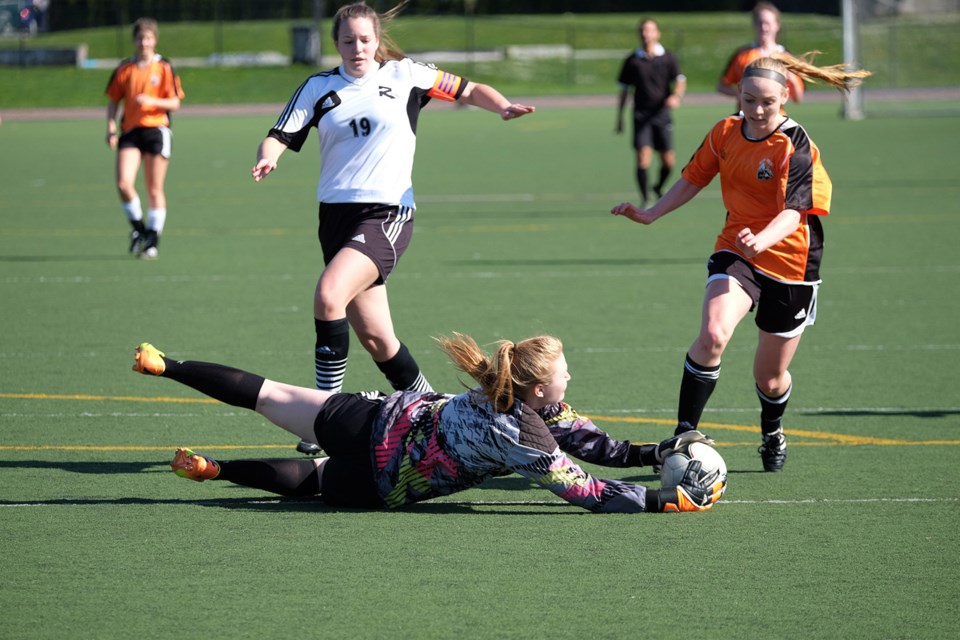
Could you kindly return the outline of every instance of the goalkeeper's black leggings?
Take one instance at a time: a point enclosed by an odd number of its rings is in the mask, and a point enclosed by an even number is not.
[[[372,398],[358,394],[334,394],[319,409],[314,428],[317,441],[330,459],[324,465],[323,478],[319,475],[313,458],[237,460],[220,462],[219,479],[289,497],[321,496],[325,502],[341,506],[382,507],[375,483],[371,454],[372,427],[382,403],[382,398]],[[163,375],[195,389],[211,397],[231,405],[254,410],[264,378],[242,370],[218,364],[195,361],[177,361],[164,357],[165,371]]]
[[[326,504],[338,506],[364,508],[382,508],[383,504],[377,491],[371,455],[371,437],[373,424],[381,404],[381,399],[372,400],[356,394],[335,394],[328,399],[318,413],[315,425],[317,441],[330,459],[325,463],[321,479],[313,458],[293,458],[226,461],[221,463],[220,479],[290,497],[320,496]]]

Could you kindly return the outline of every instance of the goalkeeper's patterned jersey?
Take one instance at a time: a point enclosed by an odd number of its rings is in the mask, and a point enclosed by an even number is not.
[[[630,443],[613,439],[564,404],[547,407],[538,416],[517,401],[510,411],[500,414],[481,393],[470,391],[454,396],[431,392],[396,392],[385,399],[374,425],[372,454],[378,491],[387,507],[395,507],[453,493],[473,487],[492,477],[518,473],[573,504],[595,512],[634,513],[645,510],[646,487],[620,481],[595,478],[582,469],[568,457],[565,450],[582,459],[617,466],[626,466]]]
[[[317,128],[320,143],[321,169],[318,187],[318,201],[326,203],[374,203],[415,207],[412,184],[412,172],[416,142],[416,132],[419,113],[432,97],[452,102],[460,97],[468,81],[460,77],[408,59],[386,61],[362,78],[353,78],[340,67],[311,76],[298,88],[269,134],[294,151],[300,151],[312,126]]]
[[[785,209],[795,209],[801,216],[798,228],[780,242],[749,260],[752,265],[771,278],[788,283],[818,283],[823,244],[823,232],[819,217],[829,213],[833,186],[821,162],[818,148],[799,124],[788,117],[774,133],[761,140],[749,140],[743,133],[743,116],[726,117],[714,126],[682,172],[683,178],[700,188],[705,187],[716,175],[720,175],[722,198],[727,211],[726,221],[715,245],[715,250],[739,253],[735,243],[738,232],[747,227],[757,234]]]

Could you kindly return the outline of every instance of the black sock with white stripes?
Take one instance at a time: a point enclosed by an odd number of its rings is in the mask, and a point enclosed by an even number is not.
[[[681,383],[678,406],[678,424],[688,423],[692,428],[697,428],[705,406],[716,386],[720,372],[720,365],[712,366],[703,366],[692,360],[688,354],[685,360],[683,375]]]
[[[402,342],[400,348],[395,356],[384,362],[376,362],[377,366],[384,374],[391,385],[395,390],[428,391],[433,391],[432,387],[423,375],[418,365],[406,346]]]
[[[792,389],[792,384],[785,393],[776,398],[772,398],[763,393],[757,385],[756,390],[761,406],[761,428],[763,435],[774,433],[782,428],[782,420]]]
[[[349,332],[350,328],[346,317],[330,321],[315,319],[316,340],[315,349],[315,372],[317,389],[334,392],[340,392],[342,388],[346,370],[350,340]]]

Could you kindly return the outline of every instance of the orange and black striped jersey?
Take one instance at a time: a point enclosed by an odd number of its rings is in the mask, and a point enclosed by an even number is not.
[[[170,62],[157,53],[149,63],[140,65],[134,57],[123,61],[114,71],[107,86],[106,93],[112,102],[123,102],[123,116],[120,131],[125,132],[138,127],[158,127],[171,125],[167,111],[158,107],[137,104],[136,97],[141,94],[162,99],[177,97],[181,99],[185,97],[179,78]]]
[[[829,213],[833,186],[820,160],[819,149],[799,124],[788,117],[775,132],[761,140],[749,140],[742,131],[743,117],[738,115],[724,118],[714,126],[684,169],[682,178],[703,189],[716,175],[720,174],[722,199],[727,211],[726,222],[717,239],[715,250],[739,253],[735,241],[738,233],[746,227],[758,233],[785,209],[792,209],[800,212],[800,222],[796,230],[778,244],[748,260],[759,270],[772,278],[789,283],[818,281],[824,234],[819,217]]]
[[[752,62],[764,56],[762,51],[756,43],[739,48],[733,55],[728,62],[721,79],[722,84],[729,86],[737,87],[742,78],[746,67]],[[800,88],[800,96],[794,95],[794,90],[792,86],[788,86],[789,96],[791,100],[797,100],[803,97],[804,87],[802,79],[798,76],[795,76]],[[786,52],[786,49],[780,45],[777,45],[777,52]]]

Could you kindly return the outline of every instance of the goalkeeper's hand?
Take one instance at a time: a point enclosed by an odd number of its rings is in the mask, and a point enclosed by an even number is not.
[[[660,490],[664,493],[676,491],[675,499],[672,495],[662,495],[664,512],[684,512],[709,510],[723,495],[726,485],[726,480],[720,476],[719,469],[707,472],[702,469],[702,462],[698,460],[692,460],[688,463],[683,477],[678,486],[673,489]]]
[[[681,452],[685,452],[690,445],[696,442],[704,443],[710,445],[714,445],[715,441],[711,438],[696,430],[690,430],[674,436],[659,443],[656,447],[654,453],[657,464],[662,464],[666,457],[674,453]]]

